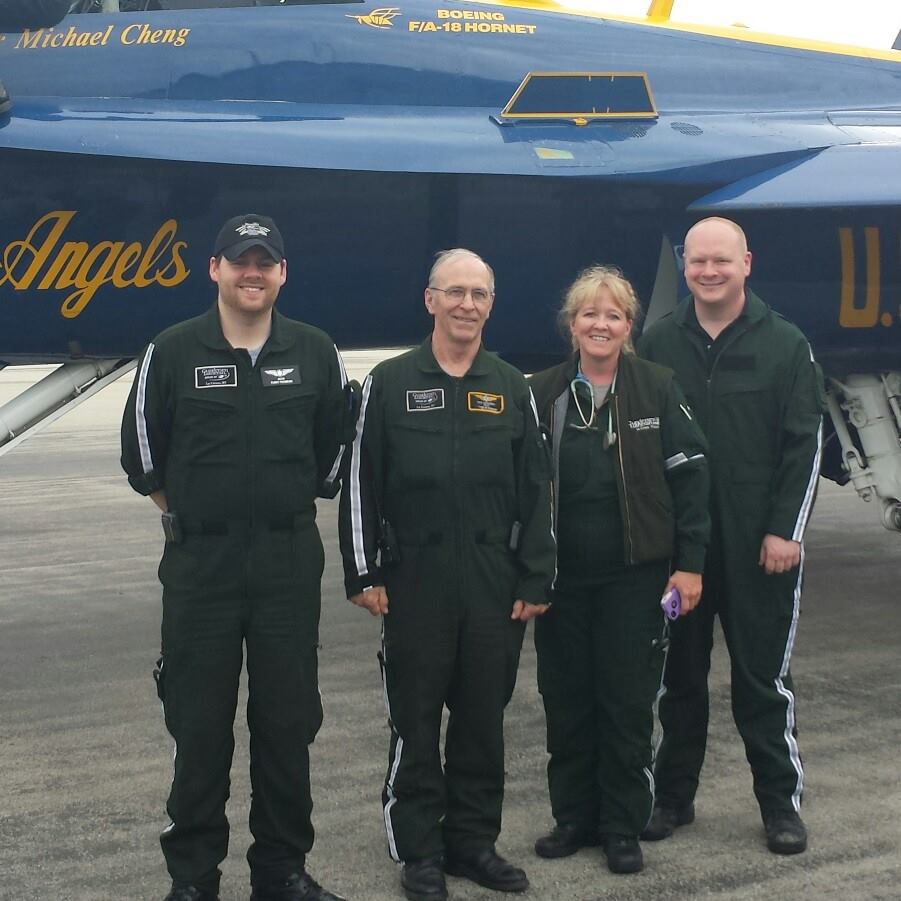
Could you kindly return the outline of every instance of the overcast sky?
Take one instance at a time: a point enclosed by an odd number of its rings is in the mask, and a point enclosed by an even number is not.
[[[673,21],[726,25],[739,23],[755,30],[888,49],[901,28],[901,0],[676,0],[672,15]],[[567,5],[585,5],[597,10],[634,16],[644,16],[651,0],[560,0]]]

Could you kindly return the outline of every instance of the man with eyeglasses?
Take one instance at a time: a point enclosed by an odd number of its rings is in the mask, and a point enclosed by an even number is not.
[[[555,560],[549,501],[550,462],[530,391],[521,372],[485,351],[480,338],[494,301],[493,270],[473,252],[459,248],[438,254],[423,296],[434,321],[433,333],[417,348],[377,366],[365,382],[357,432],[342,493],[339,523],[347,594],[352,602],[383,618],[380,660],[391,733],[388,770],[382,798],[390,855],[403,865],[401,884],[410,901],[443,901],[447,896],[445,872],[498,891],[521,892],[529,886],[525,872],[497,855],[504,781],[503,712],[512,695],[526,621],[544,611]],[[443,707],[449,710],[443,770],[439,746]]]

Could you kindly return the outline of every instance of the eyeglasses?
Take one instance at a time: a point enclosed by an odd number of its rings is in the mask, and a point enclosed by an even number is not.
[[[440,291],[446,294],[449,299],[455,302],[462,302],[469,293],[474,303],[487,303],[492,296],[493,298],[493,292],[489,292],[481,288],[468,289],[460,286],[453,286],[447,289],[437,287],[429,285],[429,290]]]

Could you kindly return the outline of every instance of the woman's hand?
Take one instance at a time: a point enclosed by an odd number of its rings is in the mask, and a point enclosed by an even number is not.
[[[685,615],[696,607],[700,600],[702,592],[702,574],[676,570],[671,576],[667,584],[664,594],[674,587],[678,590],[682,600],[681,615]]]

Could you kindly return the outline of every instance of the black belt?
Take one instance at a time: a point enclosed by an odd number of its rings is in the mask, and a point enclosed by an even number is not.
[[[402,546],[417,547],[435,546],[443,543],[445,535],[442,531],[430,530],[398,530],[398,544]],[[473,542],[480,545],[493,544],[507,544],[510,538],[510,531],[490,530],[481,529],[471,533]]]
[[[248,532],[252,529],[267,529],[271,531],[298,531],[310,526],[314,523],[313,515],[305,513],[259,519],[239,518],[223,520],[199,519],[188,517],[178,517],[184,535],[216,535],[239,534]]]

